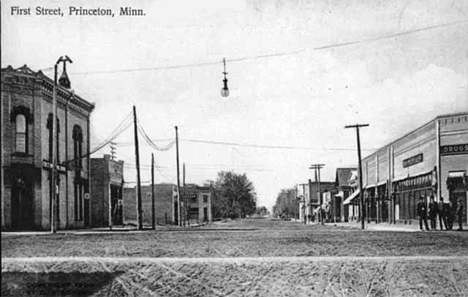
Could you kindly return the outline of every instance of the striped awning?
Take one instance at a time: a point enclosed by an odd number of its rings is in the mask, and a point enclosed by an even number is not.
[[[350,203],[351,203],[351,201],[357,197],[358,196],[359,196],[360,191],[359,189],[357,190],[344,201],[343,204],[346,205]]]

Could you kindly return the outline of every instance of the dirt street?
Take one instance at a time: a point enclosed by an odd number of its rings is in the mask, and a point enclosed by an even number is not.
[[[44,234],[31,236],[2,234],[2,296],[35,296],[175,296],[429,296],[467,296],[468,290],[468,232],[381,232],[326,226],[305,226],[299,223],[265,219],[219,222],[210,226],[174,231],[163,230],[157,231],[83,234],[79,232],[52,235]]]

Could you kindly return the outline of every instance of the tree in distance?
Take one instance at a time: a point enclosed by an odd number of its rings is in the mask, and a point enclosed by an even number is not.
[[[244,218],[253,214],[256,212],[256,193],[252,182],[247,178],[246,174],[237,174],[231,171],[223,171],[218,173],[217,179],[214,185],[213,206],[213,214],[215,218],[229,218],[233,219],[240,218]]]
[[[257,207],[256,210],[255,215],[259,216],[260,217],[265,217],[270,215],[270,211],[264,206],[259,206],[261,207]]]
[[[276,201],[275,205],[273,207],[273,213],[275,217],[287,218],[288,219],[295,218],[299,213],[299,202],[296,198],[296,190],[292,188],[288,189],[282,189],[278,195]]]

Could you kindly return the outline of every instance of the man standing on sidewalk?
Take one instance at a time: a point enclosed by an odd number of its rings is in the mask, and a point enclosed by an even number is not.
[[[456,207],[456,203],[454,206],[454,204],[449,198],[449,202],[447,205],[447,209],[446,213],[448,226],[448,230],[452,230],[453,228],[453,224],[455,220]]]
[[[421,232],[423,230],[423,226],[422,224],[424,220],[425,227],[428,232],[429,229],[427,219],[427,206],[423,196],[421,196],[418,204],[417,205],[417,213],[419,217],[419,223]]]
[[[431,224],[431,230],[436,230],[436,222],[438,210],[438,206],[436,202],[435,203],[434,198],[435,197],[431,196],[429,206],[429,217]]]
[[[446,208],[443,197],[441,197],[440,200],[438,208],[439,221],[440,225],[440,230],[444,230],[444,226],[446,230],[448,230],[447,219]]]
[[[463,204],[462,204],[460,199],[457,200],[456,213],[459,226],[458,231],[462,231],[463,211]]]

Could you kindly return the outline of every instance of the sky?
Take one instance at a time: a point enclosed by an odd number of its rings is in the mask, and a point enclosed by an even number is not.
[[[315,176],[309,168],[312,163],[326,164],[321,173],[321,181],[334,181],[336,168],[357,166],[356,132],[343,126],[364,122],[370,126],[361,130],[361,143],[364,156],[442,114],[468,111],[468,1],[398,0],[393,1],[283,0],[241,0],[223,1],[207,0],[111,1],[5,1],[1,3],[2,44],[1,59],[2,68],[11,65],[16,68],[26,64],[34,71],[41,70],[48,76],[54,77],[51,68],[60,56],[67,55],[74,61],[67,68],[73,89],[79,95],[96,105],[91,117],[92,148],[103,142],[136,106],[138,118],[146,133],[160,148],[170,143],[175,137],[174,125],[179,129],[180,164],[186,163],[186,182],[199,184],[216,179],[218,171],[229,170],[246,174],[253,183],[257,194],[258,205],[272,207],[280,190],[304,183]],[[139,136],[143,182],[150,181],[151,152],[155,154],[157,168],[155,181],[176,183],[175,146],[166,151],[154,150]],[[125,161],[125,179],[131,187],[136,180],[133,126],[115,139],[117,158]],[[115,17],[69,15],[69,6],[111,9]],[[36,7],[61,8],[64,17],[34,15]],[[143,9],[145,16],[119,16],[120,7]],[[230,95],[226,98],[219,94],[223,84],[223,57],[225,61]],[[31,7],[32,16],[11,15],[12,6]],[[98,157],[111,152],[107,145],[93,156]]]

